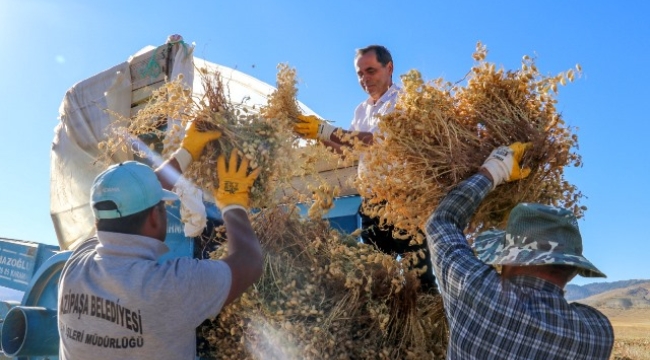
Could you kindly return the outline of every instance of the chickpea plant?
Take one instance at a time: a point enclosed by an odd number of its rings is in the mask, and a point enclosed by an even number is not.
[[[440,296],[420,292],[417,272],[409,269],[409,262],[416,261],[413,254],[400,261],[356,240],[356,234],[342,234],[332,229],[324,219],[302,219],[297,216],[297,209],[266,209],[254,215],[254,229],[260,238],[265,256],[263,277],[240,298],[222,310],[220,314],[199,326],[199,335],[204,341],[199,353],[208,358],[227,359],[445,359],[447,325]],[[227,244],[211,254],[214,259],[219,258],[227,252]]]
[[[533,146],[526,153],[521,165],[532,169],[530,176],[523,180],[499,186],[484,200],[471,221],[469,234],[484,228],[503,225],[511,209],[519,202],[536,202],[565,207],[573,210],[577,217],[582,217],[586,207],[579,205],[582,193],[565,179],[563,169],[568,166],[581,166],[581,157],[575,152],[578,147],[577,136],[571,127],[567,126],[555,106],[559,86],[571,81],[582,72],[580,66],[554,76],[541,75],[533,58],[524,55],[520,69],[514,70],[499,69],[492,63],[486,62],[487,48],[479,42],[473,57],[476,62],[463,83],[451,83],[441,78],[426,82],[416,69],[402,76],[403,90],[398,99],[395,111],[381,117],[378,140],[371,146],[357,148],[364,153],[369,171],[356,182],[361,195],[369,199],[365,211],[380,217],[384,224],[395,224],[397,236],[415,235],[417,243],[424,240],[418,231],[444,195],[461,181],[476,172],[494,148],[516,142],[531,142]]]
[[[209,199],[218,182],[216,160],[220,153],[235,151],[248,158],[252,169],[258,168],[262,169],[251,190],[251,208],[269,207],[282,203],[311,200],[311,194],[291,192],[291,198],[276,196],[285,188],[291,187],[290,183],[292,178],[310,175],[319,178],[314,165],[316,159],[329,156],[322,146],[308,146],[299,151],[298,137],[292,132],[292,125],[300,111],[296,98],[295,70],[284,64],[280,64],[277,77],[277,89],[267,97],[267,104],[260,106],[252,106],[245,103],[234,103],[226,96],[227,90],[219,73],[211,73],[206,69],[200,69],[203,92],[200,96],[192,95],[180,78],[168,82],[153,92],[148,104],[131,118],[119,118],[106,130],[111,134],[99,146],[103,155],[102,160],[109,163],[116,152],[129,152],[146,162],[154,163],[153,158],[158,157],[167,158],[179,147],[188,121],[197,121],[204,130],[213,129],[221,131],[222,135],[219,139],[208,144],[200,158],[192,163],[183,175],[203,191]]]

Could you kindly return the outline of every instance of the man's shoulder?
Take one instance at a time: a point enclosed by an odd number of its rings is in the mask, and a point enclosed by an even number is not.
[[[365,107],[369,105],[369,99],[371,98],[366,98],[357,105],[354,110],[355,114],[359,112],[360,111],[365,111]]]
[[[96,247],[99,243],[99,239],[95,236],[85,240],[78,245],[72,252],[70,258],[76,258],[86,256],[91,253],[96,252]]]
[[[571,306],[574,310],[584,314],[594,315],[595,316],[607,319],[607,318],[601,311],[596,308],[589,305],[577,302],[571,302],[570,304]]]

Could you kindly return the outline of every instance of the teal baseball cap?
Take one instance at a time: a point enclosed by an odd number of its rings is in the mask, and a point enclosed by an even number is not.
[[[177,200],[178,196],[172,192],[163,189],[161,184],[153,170],[147,165],[134,161],[128,161],[111,166],[97,176],[94,181],[91,190],[91,206],[96,219],[114,219],[131,215],[152,207],[162,201],[170,201]],[[108,201],[113,202],[117,208],[108,210],[99,210],[94,207],[98,203]]]
[[[529,203],[521,203],[514,207],[509,217],[505,231],[501,230],[488,230],[478,235],[472,245],[478,258],[487,264],[496,265],[504,265],[527,266],[556,264],[576,266],[579,270],[578,274],[584,277],[607,277],[583,256],[582,238],[580,234],[576,217],[571,211],[561,208],[541,204]]]

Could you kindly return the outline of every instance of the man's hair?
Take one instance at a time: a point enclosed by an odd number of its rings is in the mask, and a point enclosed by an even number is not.
[[[388,63],[393,61],[392,56],[389,50],[385,47],[381,45],[371,45],[366,47],[362,48],[356,50],[356,56],[354,57],[359,57],[369,52],[374,52],[376,55],[377,61],[385,67]]]
[[[140,234],[142,228],[149,213],[159,206],[164,206],[164,200],[155,205],[140,212],[123,217],[111,219],[100,219],[96,220],[96,227],[98,231],[103,231],[127,234],[132,234],[136,235]],[[111,201],[103,201],[95,204],[94,207],[98,210],[114,210],[118,208],[115,203]]]

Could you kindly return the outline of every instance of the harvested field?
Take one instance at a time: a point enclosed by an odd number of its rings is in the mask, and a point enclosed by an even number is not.
[[[615,360],[650,360],[650,309],[631,309],[627,310],[602,308],[598,309],[605,314],[610,320],[614,328],[615,336],[615,343],[613,352],[610,359]]]

